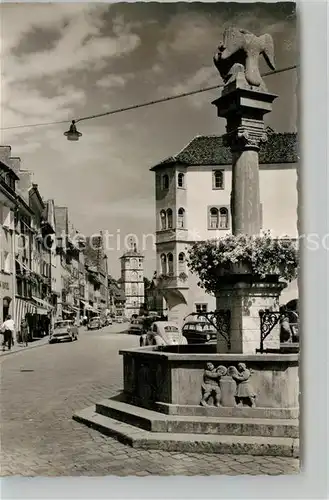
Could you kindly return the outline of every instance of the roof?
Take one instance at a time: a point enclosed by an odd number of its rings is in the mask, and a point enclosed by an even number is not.
[[[144,256],[139,252],[137,250],[136,244],[134,244],[133,248],[132,248],[124,253],[120,258],[121,259],[128,257],[135,257],[144,258]]]
[[[151,168],[150,170],[155,170],[177,163],[188,166],[201,165],[232,165],[232,155],[230,149],[223,144],[223,136],[214,136],[197,136],[184,148],[178,153],[165,159]],[[297,133],[271,133],[268,134],[268,141],[261,146],[259,156],[259,163],[264,164],[294,163],[298,162],[297,143]]]

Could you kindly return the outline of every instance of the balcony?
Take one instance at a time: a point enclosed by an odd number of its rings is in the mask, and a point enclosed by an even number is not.
[[[188,289],[189,285],[188,284],[188,276],[187,274],[182,272],[178,275],[171,274],[163,275],[163,274],[159,276],[156,280],[156,287],[161,290],[161,289],[165,289],[182,288]]]

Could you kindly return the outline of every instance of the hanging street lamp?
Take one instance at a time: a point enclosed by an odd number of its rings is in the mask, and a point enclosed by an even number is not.
[[[64,136],[66,136],[68,141],[78,141],[79,139],[82,135],[77,129],[75,124],[75,120],[72,120],[69,130],[64,133]]]

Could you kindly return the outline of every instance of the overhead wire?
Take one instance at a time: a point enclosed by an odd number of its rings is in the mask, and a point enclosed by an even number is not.
[[[224,87],[224,85],[220,84],[182,93],[146,102],[125,107],[115,109],[104,112],[86,116],[75,119],[75,123],[103,117],[149,106],[193,95]],[[27,124],[5,127],[1,127],[0,130],[10,130],[24,128],[29,128],[62,124],[66,124],[70,120],[58,120],[58,121],[38,123]],[[287,67],[263,73],[261,77],[265,77],[289,71],[297,68],[297,65]]]

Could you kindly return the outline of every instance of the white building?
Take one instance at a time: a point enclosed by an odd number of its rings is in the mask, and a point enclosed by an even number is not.
[[[141,309],[144,303],[144,277],[143,264],[144,256],[137,251],[136,245],[134,245],[132,249],[124,253],[120,259],[121,261],[121,287],[124,292],[126,300],[125,305],[125,316],[130,319],[132,315],[139,315]]]
[[[197,277],[188,272],[186,261],[188,248],[193,242],[221,237],[231,232],[230,198],[232,175],[230,150],[223,145],[222,138],[217,136],[197,136],[179,153],[168,158],[151,168],[155,173],[156,209],[156,245],[158,285],[161,289],[167,303],[168,319],[181,323],[186,315],[194,311],[215,311],[215,297],[205,293],[197,284]],[[260,194],[262,210],[262,228],[271,230],[273,236],[282,237],[297,238],[297,167],[296,134],[288,133],[279,134],[273,133],[264,147],[260,150]],[[296,282],[290,284],[282,296],[282,303],[298,295]]]

